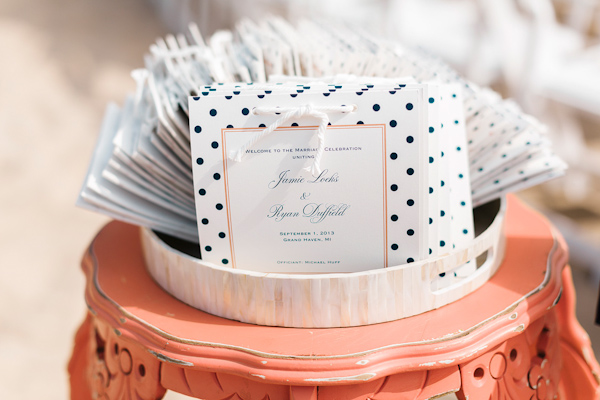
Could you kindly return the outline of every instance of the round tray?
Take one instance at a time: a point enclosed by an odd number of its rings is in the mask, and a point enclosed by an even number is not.
[[[469,247],[455,250],[443,256],[391,267],[351,273],[299,274],[265,273],[220,267],[193,256],[194,248],[146,228],[141,229],[142,245],[147,268],[150,274],[163,289],[178,299],[196,308],[221,317],[261,325],[306,328],[348,327],[386,322],[411,316],[435,309],[464,297],[484,284],[498,269],[504,254],[504,237],[503,230],[506,202],[505,198],[474,210],[478,234]],[[468,274],[454,274],[470,261],[478,265]],[[449,285],[440,285],[440,274],[454,276]]]

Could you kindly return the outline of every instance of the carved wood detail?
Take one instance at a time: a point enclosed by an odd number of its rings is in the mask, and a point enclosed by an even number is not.
[[[460,388],[460,378],[458,366],[454,366],[429,371],[425,370],[401,373],[366,382],[329,386],[297,386],[268,384],[255,380],[229,374],[220,374],[181,367],[171,364],[163,363],[161,371],[161,382],[163,386],[191,397],[213,400],[228,400],[232,399],[247,400],[262,400],[266,399],[275,400],[349,400],[353,399],[390,400],[427,400],[443,393],[454,392]]]
[[[85,296],[90,312],[75,337],[75,346],[69,367],[72,400],[125,399],[147,400],[160,399],[167,389],[209,400],[285,400],[370,399],[431,400],[453,391],[462,399],[493,400],[552,399],[557,395],[562,400],[600,400],[600,368],[594,357],[589,339],[574,316],[574,295],[564,242],[543,219],[513,200],[507,210],[507,250],[503,266],[486,286],[457,302],[426,314],[388,323],[353,328],[315,330],[263,327],[218,318],[193,309],[167,295],[149,278],[143,262],[137,228],[114,222],[102,230],[92,244],[82,263],[87,279]]]
[[[137,344],[121,339],[118,331],[98,319],[94,319],[90,332],[88,350],[90,354],[88,368],[88,377],[92,398],[96,399],[111,400],[119,399],[126,400],[138,400],[143,399],[153,400],[162,398],[166,390],[160,384],[160,361],[150,355],[147,351]]]
[[[442,394],[456,392],[458,399],[505,400],[600,399],[598,364],[593,357],[588,337],[578,324],[573,313],[574,299],[568,266],[563,274],[564,284],[562,298],[539,319],[529,324],[526,329],[515,329],[502,335],[510,338],[500,345],[487,349],[475,358],[463,363],[442,368],[404,372],[376,379],[367,379],[350,384],[338,384],[333,378],[319,385],[299,386],[261,382],[262,376],[243,376],[207,371],[158,359],[139,344],[125,338],[107,322],[89,313],[76,336],[74,353],[68,368],[71,376],[72,398],[77,400],[98,399],[112,400],[119,399],[153,400],[162,398],[167,389],[193,397],[209,400],[391,400],[427,400],[436,398]]]
[[[561,365],[561,359],[557,320],[555,312],[551,311],[544,317],[539,319],[533,323],[522,333],[469,362],[460,365],[462,380],[462,386],[457,395],[460,400],[473,399],[491,400],[536,399],[543,400],[556,398],[560,381]]]

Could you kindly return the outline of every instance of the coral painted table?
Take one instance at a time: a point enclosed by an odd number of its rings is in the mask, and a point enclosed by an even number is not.
[[[163,291],[150,277],[145,268],[140,245],[139,228],[114,221],[100,231],[83,259],[83,268],[87,276],[86,299],[90,312],[76,335],[74,351],[69,366],[72,399],[160,399],[167,389],[201,399],[283,399],[306,400],[321,399],[426,400],[454,392],[459,399],[548,399],[585,400],[600,399],[599,378],[600,369],[593,355],[588,337],[574,317],[574,294],[564,241],[544,218],[510,197],[506,216],[506,251],[503,263],[496,274],[481,288],[458,301],[433,311],[402,320],[374,325],[348,328],[304,329],[257,326],[220,318],[189,307]]]

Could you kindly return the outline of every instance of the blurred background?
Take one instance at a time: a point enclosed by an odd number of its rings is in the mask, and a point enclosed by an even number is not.
[[[197,22],[205,38],[217,29],[232,28],[236,20],[245,16],[257,19],[266,14],[279,14],[293,21],[303,17],[343,21],[438,55],[472,81],[519,101],[524,110],[547,124],[557,152],[571,165],[565,177],[519,194],[523,199],[542,211],[558,226],[569,243],[578,297],[578,318],[592,338],[597,355],[600,348],[600,327],[593,325],[600,278],[600,50],[600,0],[331,0],[326,2],[313,0],[125,0],[3,0],[0,4],[0,276],[0,390],[4,399],[68,399],[68,378],[66,372],[73,336],[86,311],[83,299],[84,281],[78,263],[90,240],[107,218],[73,207],[93,150],[106,102],[122,103],[127,93],[135,89],[129,71],[143,66],[143,55],[158,36],[184,31],[189,22]]]

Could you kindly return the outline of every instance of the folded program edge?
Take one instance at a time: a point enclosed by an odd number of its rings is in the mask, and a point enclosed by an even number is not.
[[[552,151],[541,124],[531,117],[522,113],[517,105],[488,89],[482,89],[460,77],[454,70],[440,60],[392,41],[375,37],[359,29],[301,21],[295,28],[281,18],[273,17],[257,23],[243,19],[232,32],[218,32],[206,42],[193,24],[186,34],[170,35],[152,45],[145,59],[145,68],[132,73],[138,85],[136,93],[125,103],[118,118],[110,112],[111,123],[102,130],[94,158],[96,162],[83,183],[78,205],[194,242],[198,241],[191,154],[188,96],[207,97],[221,84],[253,85],[264,92],[275,90],[284,82],[319,82],[329,84],[368,83],[388,79],[398,82],[454,84],[459,86],[463,104],[464,120],[449,120],[446,124],[462,124],[465,132],[465,146],[456,146],[455,151],[468,152],[469,176],[473,207],[563,174],[566,166]]]

